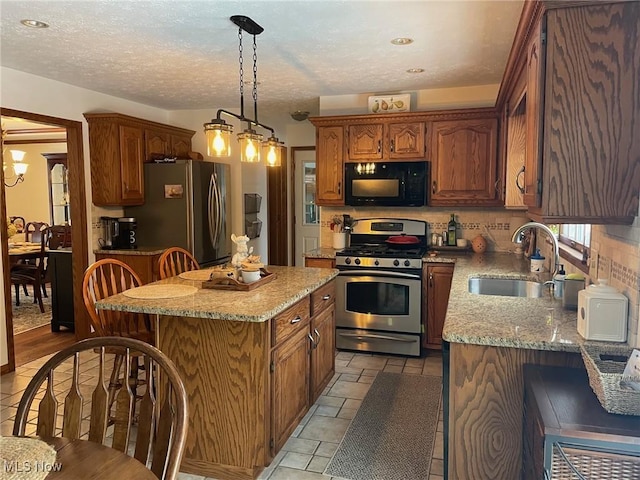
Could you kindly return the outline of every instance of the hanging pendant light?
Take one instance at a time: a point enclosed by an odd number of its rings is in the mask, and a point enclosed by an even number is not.
[[[257,94],[257,53],[256,36],[263,32],[263,28],[247,16],[235,15],[229,19],[239,27],[238,31],[239,45],[239,65],[240,115],[221,109],[217,111],[216,118],[205,124],[204,129],[207,141],[207,147],[208,155],[212,157],[227,157],[231,156],[230,136],[233,131],[233,126],[228,124],[221,118],[221,114],[226,114],[248,124],[245,130],[237,136],[240,147],[240,161],[248,163],[259,163],[261,159],[261,150],[267,161],[268,166],[281,166],[281,152],[283,144],[275,136],[274,129],[258,121]],[[252,97],[254,105],[254,119],[246,117],[244,111],[244,85],[243,31],[253,35],[253,86]],[[260,127],[270,131],[271,135],[267,141],[263,142],[263,135],[257,133],[254,127]]]

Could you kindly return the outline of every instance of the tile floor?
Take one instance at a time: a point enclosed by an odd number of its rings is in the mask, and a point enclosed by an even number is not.
[[[322,474],[344,435],[377,373],[381,371],[436,376],[442,376],[442,359],[438,353],[430,353],[424,358],[412,358],[345,352],[339,352],[336,357],[336,374],[318,400],[303,419],[269,467],[264,470],[259,478],[263,480],[340,480]],[[17,406],[24,390],[32,376],[49,357],[45,357],[20,367],[13,373],[2,376],[0,380],[0,435],[11,435]],[[443,478],[443,437],[442,410],[440,412],[429,480],[439,480]],[[98,367],[96,362],[89,365],[90,369],[81,375],[81,390],[83,381],[90,382],[93,377],[91,369]],[[204,480],[204,477],[180,473],[179,480]],[[35,423],[30,423],[26,435],[35,435]],[[63,367],[59,375],[66,375]]]

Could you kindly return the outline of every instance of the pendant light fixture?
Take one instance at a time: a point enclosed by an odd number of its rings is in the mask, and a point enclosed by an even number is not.
[[[229,18],[232,22],[238,26],[239,50],[239,69],[240,115],[221,109],[217,110],[216,118],[205,124],[204,129],[207,141],[208,155],[214,157],[229,157],[231,153],[231,135],[234,126],[227,124],[221,117],[222,113],[247,123],[245,130],[237,136],[240,147],[240,161],[248,163],[257,163],[261,161],[261,153],[265,158],[267,166],[281,166],[281,157],[284,144],[276,138],[274,129],[258,121],[257,88],[257,53],[256,36],[263,32],[263,28],[250,18],[242,15],[236,15]],[[254,118],[246,117],[244,110],[244,84],[243,31],[253,36],[253,71],[252,94],[254,106]],[[257,133],[254,127],[259,127],[271,132],[270,138],[263,142],[263,135]]]

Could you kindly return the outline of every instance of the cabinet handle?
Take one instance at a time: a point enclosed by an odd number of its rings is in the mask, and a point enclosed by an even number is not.
[[[519,183],[519,179],[522,174],[524,174],[525,170],[525,166],[523,165],[516,175],[515,180],[516,187],[517,187],[519,191],[523,194],[525,193],[525,187],[521,186]]]
[[[322,300],[324,300],[325,301],[330,299],[331,297],[328,293],[326,296],[325,294],[322,298]]]
[[[432,194],[435,194],[436,192],[436,188],[437,186],[436,181],[433,181],[432,184]]]
[[[433,281],[433,273],[430,273],[429,276],[429,286],[432,287],[434,286]]]
[[[314,327],[314,332],[317,336],[316,345],[316,349],[319,344],[320,340],[320,334],[316,327],[315,329]]]
[[[127,183],[125,181],[124,185],[125,193],[128,193],[129,192],[129,188]]]
[[[292,324],[296,324],[300,322],[302,319],[298,314],[296,317],[292,319],[290,323]]]
[[[379,154],[381,151],[381,140],[378,140],[378,144],[377,151]]]
[[[341,193],[341,182],[338,182],[338,195],[342,194]]]
[[[495,188],[496,193],[500,194],[499,188],[500,182],[501,184],[501,179],[497,179],[494,186]]]
[[[393,138],[390,142],[390,150],[392,154],[395,150],[394,141]]]
[[[317,345],[314,339],[310,333],[307,334],[307,335],[310,340],[312,345],[311,348],[313,349],[317,348]]]

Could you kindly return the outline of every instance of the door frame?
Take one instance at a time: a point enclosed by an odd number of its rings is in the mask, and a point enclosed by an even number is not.
[[[77,228],[72,228],[72,243],[73,247],[72,262],[72,280],[74,288],[74,303],[75,335],[77,341],[90,336],[90,327],[88,315],[85,308],[82,296],[82,281],[84,273],[88,265],[87,218],[82,122],[39,114],[0,107],[0,115],[21,118],[26,120],[58,126],[66,129],[67,152],[71,222]],[[10,273],[8,268],[3,268],[4,280],[4,297],[6,312],[8,363],[1,368],[0,374],[15,370],[15,358],[13,334],[13,321],[11,311]],[[4,187],[0,196],[1,227],[7,232],[6,207],[6,201]],[[9,265],[7,236],[4,232],[1,236],[2,261],[4,266]],[[0,177],[4,180],[4,173]]]
[[[291,232],[291,265],[295,265],[295,252],[296,238],[295,234],[296,228],[296,209],[295,200],[296,184],[295,177],[296,153],[304,151],[315,151],[317,146],[313,145],[314,146],[309,146],[291,147],[291,195],[290,199],[291,203],[290,207],[292,212],[291,217],[291,222],[290,226]],[[317,170],[317,158],[316,160],[316,172]]]

